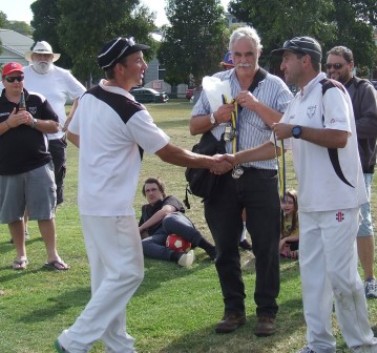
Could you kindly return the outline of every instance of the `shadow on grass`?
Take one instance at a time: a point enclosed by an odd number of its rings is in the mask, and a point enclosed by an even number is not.
[[[213,262],[210,262],[207,256],[204,253],[197,256],[198,262],[191,268],[183,268],[174,263],[155,260],[146,259],[145,264],[145,279],[133,297],[140,297],[150,295],[152,291],[160,287],[164,282],[173,281],[178,277],[180,278],[193,275],[195,272],[200,271],[209,266],[214,266]],[[91,293],[89,286],[81,286],[74,289],[64,290],[53,296],[56,292],[52,291],[50,296],[46,299],[47,303],[41,308],[39,307],[25,315],[21,316],[19,322],[36,322],[53,320],[57,315],[61,315],[72,308],[77,307],[84,308],[87,303],[90,299]],[[16,271],[8,276],[1,277],[2,281],[14,279],[15,276],[23,276],[30,275],[45,271],[50,272],[42,267],[41,269],[32,271]]]
[[[27,322],[31,323],[34,322],[49,321],[53,320],[56,316],[61,315],[66,311],[74,307],[84,307],[88,301],[90,297],[90,288],[84,288],[79,288],[69,291],[65,291],[60,294],[56,296],[47,298],[47,301],[44,306],[34,310],[30,312],[26,315],[20,317],[18,322]]]
[[[268,337],[256,337],[253,332],[256,322],[256,315],[248,315],[246,324],[234,332],[229,334],[217,334],[213,331],[217,322],[212,325],[194,330],[186,334],[182,334],[178,338],[174,339],[167,345],[158,351],[160,353],[227,353],[243,353],[247,352],[258,353],[282,352],[286,353],[290,352],[285,341],[289,341],[291,336],[296,336],[299,331],[302,332],[305,326],[301,308],[301,300],[295,299],[282,304],[287,308],[298,308],[298,310],[281,310],[277,317],[277,331],[275,335]],[[294,347],[292,351],[296,350],[301,347]],[[143,348],[139,351],[144,352]],[[278,348],[280,346],[286,349]]]
[[[10,237],[11,236],[7,235],[8,238],[5,240],[6,241],[0,242],[0,253],[4,255],[5,254],[12,252],[14,252],[14,254],[16,254],[14,245],[11,243],[10,242]],[[37,237],[26,240],[26,246],[33,244],[36,242],[42,242],[42,238],[40,237],[41,236]]]
[[[196,250],[195,252],[196,256],[196,260],[191,268],[184,268],[172,262],[151,259],[145,258],[145,274],[144,279],[141,285],[138,289],[135,295],[136,296],[150,295],[151,291],[158,289],[164,283],[175,280],[178,278],[182,279],[187,276],[190,276],[197,272],[214,265],[214,262],[210,261],[207,255]]]

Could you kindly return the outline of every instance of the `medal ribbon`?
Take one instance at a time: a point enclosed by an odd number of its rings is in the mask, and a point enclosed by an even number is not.
[[[274,139],[275,153],[275,157],[278,168],[278,191],[281,198],[282,199],[284,198],[286,191],[286,164],[285,157],[284,144],[284,140],[281,140],[280,143],[281,153],[279,158],[278,154],[278,150],[277,152],[278,145],[278,141],[277,141],[275,133],[273,133]]]

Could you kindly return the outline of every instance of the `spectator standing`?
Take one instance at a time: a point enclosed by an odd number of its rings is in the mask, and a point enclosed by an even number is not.
[[[377,298],[377,285],[374,273],[375,250],[374,231],[371,210],[371,199],[374,171],[376,162],[377,122],[377,93],[370,81],[358,78],[354,74],[354,60],[352,51],[348,48],[343,46],[336,46],[327,52],[327,59],[326,68],[328,77],[336,80],[342,83],[346,88],[352,99],[353,109],[355,119],[358,142],[358,147],[367,193],[368,202],[361,206],[361,222],[357,234],[357,246],[359,259],[364,272],[364,281],[365,293],[367,298]]]
[[[17,255],[12,266],[15,270],[22,270],[26,268],[28,263],[25,244],[25,237],[24,212],[27,207],[30,219],[38,221],[39,228],[47,250],[47,261],[45,265],[48,269],[65,270],[69,268],[60,257],[56,249],[56,236],[54,214],[56,203],[56,189],[51,158],[48,148],[48,144],[45,134],[57,132],[59,128],[58,118],[47,101],[42,95],[30,93],[23,88],[24,77],[22,64],[11,62],[4,66],[2,72],[2,82],[4,86],[0,100],[0,222],[8,224]]]
[[[357,139],[351,99],[345,88],[335,80],[329,80],[321,70],[322,48],[314,38],[303,36],[287,40],[282,47],[272,52],[282,56],[281,69],[288,84],[295,84],[299,90],[280,122],[272,126],[277,140],[291,138],[294,168],[298,179],[298,195],[300,239],[299,262],[301,277],[304,312],[307,328],[307,345],[298,353],[336,353],[336,340],[332,333],[332,314],[335,301],[335,311],[344,340],[353,353],[377,353],[377,342],[370,327],[363,285],[357,269],[356,235],[358,226],[359,207],[367,200],[357,145]],[[234,162],[239,163],[249,160],[263,160],[275,154],[274,143],[269,142],[256,148],[238,153]]]
[[[83,95],[68,130],[68,139],[79,148],[78,201],[85,242],[91,273],[91,299],[73,325],[59,336],[55,343],[56,350],[60,353],[78,353],[87,352],[95,341],[103,340],[106,352],[123,353],[135,353],[134,340],[126,331],[126,306],[142,281],[144,274],[142,246],[138,227],[133,208],[133,202],[137,186],[143,151],[154,153],[164,161],[178,165],[210,169],[216,172],[224,172],[231,169],[232,156],[210,157],[193,153],[170,144],[168,136],[155,125],[152,118],[144,106],[136,102],[129,92],[131,88],[141,84],[147,67],[141,52],[149,47],[135,42],[133,38],[123,38],[119,37],[105,44],[98,56],[98,64],[105,72],[106,78]]]
[[[245,163],[235,168],[234,173],[228,173],[220,177],[217,187],[210,198],[204,200],[205,217],[215,242],[217,254],[215,264],[219,277],[225,307],[223,318],[215,327],[216,333],[230,333],[246,323],[245,302],[245,292],[240,263],[239,242],[243,226],[242,211],[246,209],[246,225],[252,241],[252,246],[255,257],[256,281],[254,296],[256,307],[257,322],[254,332],[256,336],[269,336],[275,332],[275,319],[278,309],[276,299],[279,293],[280,281],[279,266],[280,206],[277,183],[277,163],[271,156],[269,160],[255,163]],[[282,80],[260,68],[258,62],[262,48],[261,41],[255,29],[248,27],[242,27],[235,30],[230,37],[229,48],[235,68],[215,73],[215,77],[221,80],[229,80],[232,96],[237,102],[239,109],[236,132],[226,143],[226,151],[231,154],[234,137],[239,151],[258,145],[269,140],[273,123],[278,122],[293,96]],[[223,104],[216,111],[212,111],[205,90],[192,110],[190,125],[190,132],[194,135],[210,131],[218,141],[230,125],[231,115],[235,108],[234,104]]]
[[[59,67],[54,64],[60,57],[60,53],[54,53],[50,44],[45,41],[37,41],[29,52],[26,53],[25,59],[29,61],[30,65],[24,68],[25,86],[27,90],[43,94],[47,99],[58,116],[62,129],[55,133],[48,134],[49,148],[53,160],[55,173],[55,179],[57,187],[57,205],[61,204],[64,199],[64,179],[66,172],[66,142],[65,131],[77,107],[79,97],[85,92],[85,88],[69,71]],[[73,101],[70,111],[67,118],[65,107],[67,101]]]
[[[177,234],[192,244],[192,247],[199,247],[206,251],[206,252],[213,261],[216,256],[215,247],[207,241],[195,227],[193,223],[185,215],[185,210],[183,204],[174,196],[167,196],[165,192],[165,186],[161,181],[156,178],[148,178],[144,183],[142,192],[149,203],[142,206],[142,213],[139,225],[140,234],[147,233],[147,237],[142,241],[144,255],[152,258],[176,262],[181,266],[186,267],[191,266],[195,258],[194,254],[194,250],[190,250],[188,253],[176,252],[166,247],[166,240],[170,234]]]

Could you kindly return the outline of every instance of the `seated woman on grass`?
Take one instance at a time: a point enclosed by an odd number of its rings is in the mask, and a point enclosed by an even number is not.
[[[144,255],[151,258],[175,262],[179,265],[185,267],[191,266],[194,260],[194,251],[192,250],[186,253],[182,252],[177,252],[166,247],[166,240],[170,234],[177,234],[192,244],[193,248],[198,247],[203,249],[213,261],[216,256],[215,247],[207,241],[184,214],[185,210],[183,205],[175,196],[166,196],[164,184],[158,178],[148,178],[144,183],[142,190],[143,195],[146,197],[148,203],[142,206],[142,212],[139,227],[140,234],[143,239],[142,243]]]
[[[298,215],[298,210],[297,195],[296,191],[292,189],[285,192],[284,196],[281,200],[281,238],[279,246],[280,255],[286,258],[297,259],[298,257],[299,238]]]

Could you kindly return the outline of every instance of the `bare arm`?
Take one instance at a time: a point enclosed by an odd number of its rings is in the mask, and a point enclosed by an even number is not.
[[[238,103],[242,107],[250,110],[255,112],[262,119],[264,123],[270,127],[275,123],[279,122],[283,114],[269,107],[262,103],[249,91],[244,90],[240,92],[236,99]]]
[[[146,221],[139,227],[140,234],[141,233],[151,227],[163,220],[168,213],[176,212],[177,210],[176,208],[170,205],[164,205],[161,209],[154,214]]]
[[[190,120],[189,125],[191,135],[195,135],[204,133],[210,130],[214,127],[210,120],[210,114],[206,115],[202,115],[192,116]],[[231,119],[231,114],[234,109],[234,104],[222,104],[217,111],[213,113],[216,123],[216,125],[227,122]]]
[[[208,156],[194,153],[169,143],[155,153],[160,158],[165,162],[179,166],[185,167],[198,168],[202,168],[209,169],[217,174],[221,174],[226,172],[232,169],[233,157],[230,155],[212,156]]]
[[[346,131],[333,129],[315,128],[308,127],[302,126],[302,130],[301,139],[315,144],[327,148],[343,148],[346,146],[348,138],[348,132]],[[279,140],[288,138],[292,136],[292,129],[294,125],[290,124],[278,123],[273,125],[273,130]]]
[[[27,125],[41,132],[46,133],[54,133],[59,131],[59,123],[53,120],[49,120],[35,119],[33,117],[29,112],[25,110],[21,110],[16,113],[16,109],[13,109],[8,118],[2,125],[1,131],[4,133],[9,130],[17,127],[21,125]]]
[[[77,135],[69,131],[67,131],[67,139],[74,145],[78,148],[80,147],[80,142],[79,135]]]
[[[235,165],[242,164],[242,163],[260,161],[264,160],[268,160],[274,158],[276,154],[276,150],[280,155],[280,149],[278,146],[275,151],[275,145],[271,142],[267,142],[259,146],[238,152],[235,155]]]
[[[74,100],[69,113],[65,122],[63,129],[64,132],[67,131],[68,126],[70,122],[72,119],[74,113],[77,108],[78,104],[78,98]]]

